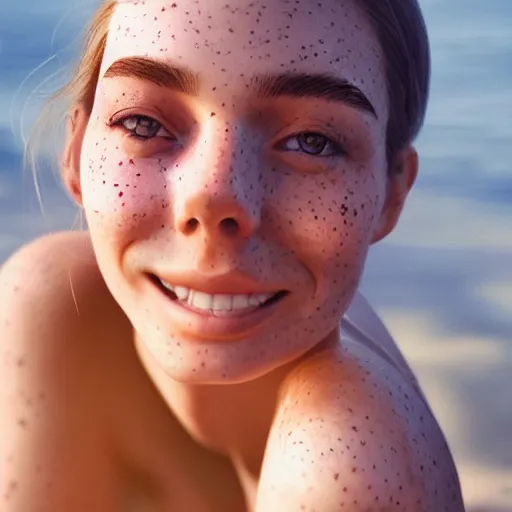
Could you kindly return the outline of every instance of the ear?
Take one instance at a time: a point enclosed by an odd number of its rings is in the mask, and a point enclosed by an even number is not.
[[[378,242],[386,237],[395,229],[404,207],[407,197],[415,182],[418,174],[419,162],[418,154],[414,147],[411,146],[398,153],[392,165],[388,179],[386,201],[379,220],[377,228],[372,239],[372,244]]]
[[[68,115],[66,140],[62,160],[62,180],[68,192],[78,205],[82,207],[82,196],[80,176],[80,167],[82,146],[88,123],[89,117],[82,106],[78,106],[71,109]]]

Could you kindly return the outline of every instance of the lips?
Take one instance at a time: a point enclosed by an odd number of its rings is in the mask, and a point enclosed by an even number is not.
[[[177,278],[180,284],[173,284],[170,278],[163,279],[153,274],[147,274],[148,292],[145,306],[157,312],[160,319],[160,329],[170,333],[180,333],[181,339],[199,343],[210,342],[237,342],[251,337],[276,321],[282,321],[282,312],[287,303],[288,291],[267,291],[241,275],[233,274],[211,279],[181,272]]]
[[[271,304],[284,297],[287,293],[285,290],[281,291],[261,293],[239,293],[235,294],[217,293],[210,293],[203,291],[194,289],[179,285],[174,285],[154,275],[151,276],[154,283],[170,298],[184,306],[196,311],[217,316],[223,315],[235,315],[248,312]]]

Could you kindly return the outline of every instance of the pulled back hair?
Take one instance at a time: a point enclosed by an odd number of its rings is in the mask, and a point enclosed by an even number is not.
[[[420,131],[424,122],[428,101],[430,81],[430,53],[428,36],[422,13],[417,0],[358,0],[358,7],[366,14],[378,39],[384,55],[389,105],[389,117],[387,129],[387,153],[388,163],[393,162],[397,152],[414,142]],[[69,82],[52,96],[44,108],[37,124],[42,132],[44,126],[48,126],[47,119],[57,104],[63,105],[66,110],[73,106],[81,105],[89,115],[92,110],[102,62],[107,42],[110,22],[117,4],[120,0],[104,0],[89,25],[82,53],[74,73]]]

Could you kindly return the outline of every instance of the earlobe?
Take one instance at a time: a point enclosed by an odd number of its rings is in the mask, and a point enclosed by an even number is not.
[[[389,175],[388,181],[386,201],[380,217],[378,225],[371,242],[373,244],[387,237],[395,228],[398,222],[404,207],[407,198],[417,178],[419,166],[419,160],[417,152],[412,146],[401,151],[396,157]]]
[[[84,137],[88,122],[88,117],[82,106],[72,108],[69,113],[67,123],[67,129],[66,140],[62,160],[62,178],[65,186],[68,192],[76,203],[82,207],[82,197],[80,177],[80,166],[82,146]]]

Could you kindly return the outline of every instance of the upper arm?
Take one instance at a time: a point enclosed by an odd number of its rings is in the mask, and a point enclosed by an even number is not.
[[[0,509],[6,512],[61,512],[72,510],[79,512],[112,510],[113,475],[110,456],[103,448],[105,440],[101,427],[101,403],[85,368],[91,359],[87,353],[87,341],[78,318],[77,306],[84,297],[74,296],[70,282],[73,273],[72,254],[76,240],[68,240],[60,235],[40,240],[24,248],[12,257],[2,268],[0,276]],[[80,272],[75,272],[76,282],[81,280]],[[80,312],[87,316],[87,306]]]
[[[294,374],[287,385],[287,389],[277,413],[267,448],[258,497],[258,511],[277,510],[284,512],[300,510],[314,512],[367,511],[461,512],[463,508],[457,475],[449,452],[443,437],[423,401],[415,398],[411,389],[390,371],[385,377],[376,379],[361,367],[351,362],[324,362],[321,357]]]

